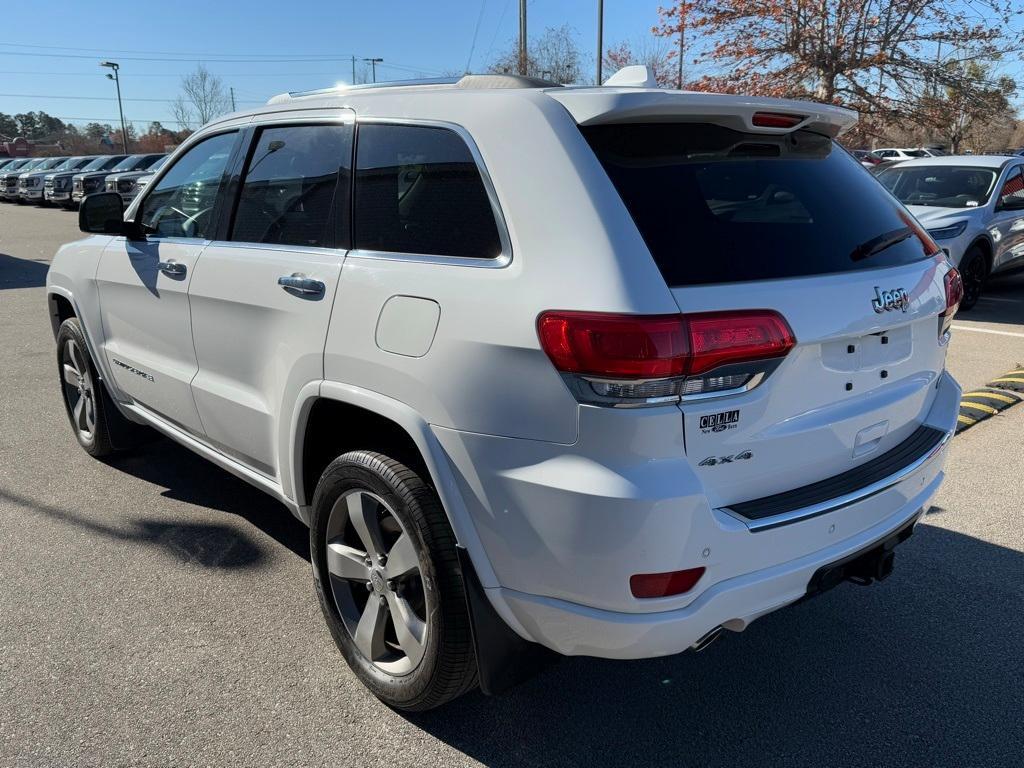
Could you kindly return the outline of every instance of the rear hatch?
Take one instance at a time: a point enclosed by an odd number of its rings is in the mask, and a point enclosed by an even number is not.
[[[929,237],[869,173],[831,138],[842,126],[818,119],[813,131],[799,114],[775,131],[757,129],[751,114],[704,121],[692,114],[675,123],[662,113],[656,122],[635,116],[630,122],[593,120],[580,128],[624,201],[683,314],[766,309],[783,317],[795,342],[785,357],[711,371],[681,400],[686,454],[715,508],[761,499],[840,475],[907,443],[927,415],[946,356],[940,316],[946,309],[945,277],[949,267]]]

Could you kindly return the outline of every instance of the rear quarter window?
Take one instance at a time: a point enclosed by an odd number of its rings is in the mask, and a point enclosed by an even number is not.
[[[926,258],[922,243],[912,235],[865,259],[863,246],[876,238],[907,227],[907,213],[857,161],[828,137],[804,130],[783,134],[749,134],[710,124],[657,123],[586,126],[581,129],[626,206],[668,285],[677,286],[788,278],[906,264]]]

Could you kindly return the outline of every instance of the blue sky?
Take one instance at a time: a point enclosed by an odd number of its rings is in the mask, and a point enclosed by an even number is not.
[[[382,57],[377,79],[399,79],[464,71],[472,50],[472,70],[481,70],[516,36],[519,0],[334,1],[208,0],[142,1],[16,0],[5,4],[0,34],[0,112],[11,114],[41,109],[68,122],[118,122],[114,87],[97,63],[105,58],[119,62],[126,119],[143,129],[153,119],[173,127],[169,101],[178,94],[180,79],[200,62],[234,88],[239,109],[261,103],[275,93],[326,86],[351,77],[350,55]],[[529,35],[566,23],[575,28],[588,73],[592,71],[596,38],[596,0],[532,0],[528,4]],[[646,38],[657,19],[658,0],[605,0],[605,46]]]

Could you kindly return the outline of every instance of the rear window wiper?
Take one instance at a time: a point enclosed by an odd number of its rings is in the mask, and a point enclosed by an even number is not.
[[[851,252],[850,258],[853,262],[865,259],[877,254],[907,239],[913,235],[913,230],[909,227],[901,227],[901,228],[884,233],[859,245]]]

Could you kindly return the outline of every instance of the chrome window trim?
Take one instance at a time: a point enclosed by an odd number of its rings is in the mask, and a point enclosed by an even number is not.
[[[889,476],[850,493],[813,505],[757,520],[747,518],[727,507],[720,508],[720,510],[743,523],[752,533],[766,530],[830,513],[867,499],[893,487],[904,481],[934,459],[941,453],[955,433],[955,428],[946,432],[943,437],[928,453]]]
[[[470,133],[461,125],[443,120],[414,118],[364,117],[357,115],[356,161],[353,170],[355,184],[358,185],[358,125],[365,124],[408,126],[447,129],[458,135],[467,147],[481,177],[495,220],[501,246],[500,253],[496,257],[468,258],[437,254],[417,254],[354,248],[349,254],[349,258],[373,259],[434,264],[448,266],[458,266],[474,268],[505,268],[512,262],[513,252],[507,225],[493,181],[477,145]]]

